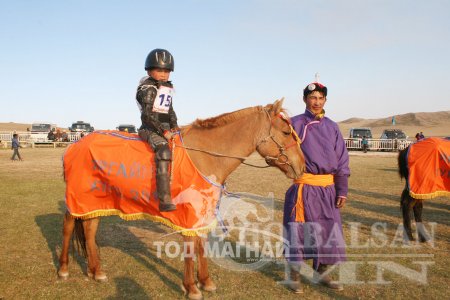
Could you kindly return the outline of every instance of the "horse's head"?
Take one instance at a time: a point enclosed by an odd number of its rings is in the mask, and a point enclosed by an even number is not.
[[[268,164],[276,167],[283,171],[289,178],[299,178],[303,174],[305,166],[304,156],[299,146],[301,142],[292,127],[289,120],[281,107],[284,99],[280,99],[271,104],[265,106],[264,110],[267,116],[266,120],[267,126],[262,130],[260,139],[257,143],[256,149],[261,156],[263,156]]]

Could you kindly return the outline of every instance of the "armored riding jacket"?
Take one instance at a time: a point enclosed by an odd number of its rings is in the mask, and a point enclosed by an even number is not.
[[[141,118],[142,124],[141,129],[148,129],[162,136],[165,130],[175,129],[178,128],[177,117],[172,104],[173,85],[170,81],[166,82],[157,81],[150,76],[142,78],[137,89],[136,99],[141,113]]]

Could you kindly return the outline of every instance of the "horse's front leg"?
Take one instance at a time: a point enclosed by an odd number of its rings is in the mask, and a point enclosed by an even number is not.
[[[195,241],[197,245],[198,251],[197,250],[198,266],[198,272],[197,276],[200,288],[206,291],[211,292],[215,291],[217,288],[213,281],[212,280],[209,275],[207,258],[205,252],[205,246],[206,238],[201,237],[197,236]]]
[[[404,229],[407,237],[410,241],[411,241],[415,240],[412,234],[411,224],[411,220],[410,215],[411,207],[414,206],[414,199],[410,196],[408,191],[406,190],[408,189],[404,189],[401,196],[401,205],[403,220]]]
[[[69,259],[69,252],[70,240],[72,236],[74,228],[75,221],[67,211],[64,216],[63,225],[63,239],[62,248],[59,260],[59,265],[58,276],[62,279],[67,279],[69,275],[68,267]]]
[[[185,251],[184,256],[185,263],[183,284],[182,289],[187,294],[189,299],[202,299],[202,293],[197,287],[195,283],[194,276],[194,261],[193,261],[196,252],[195,237],[184,236],[183,238]]]
[[[106,281],[107,277],[105,273],[101,271],[100,262],[96,241],[96,234],[98,227],[99,222],[99,218],[91,218],[93,219],[83,220],[83,227],[86,240],[86,245],[88,264],[87,275],[92,278],[93,278],[97,281]]]

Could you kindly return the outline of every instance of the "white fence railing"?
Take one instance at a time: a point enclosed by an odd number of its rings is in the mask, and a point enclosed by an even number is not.
[[[409,146],[413,141],[406,140],[384,139],[368,139],[368,150],[377,151],[397,151],[402,150]],[[362,150],[362,139],[352,138],[345,138],[345,143],[348,150]]]
[[[396,151],[404,149],[412,143],[412,141],[406,140],[377,139],[376,139],[368,139],[368,150],[377,151]],[[40,140],[37,142],[30,132],[17,132],[20,142],[31,143],[49,143],[54,142],[47,139],[47,134],[41,134],[43,140]],[[345,143],[348,150],[362,150],[362,139],[354,138],[345,138]],[[13,132],[0,132],[0,140],[4,143],[10,143],[12,139]],[[81,138],[81,132],[68,132],[68,138],[69,142],[75,142]],[[63,140],[59,140],[55,142],[61,142]],[[89,133],[83,133],[86,135]]]
[[[56,140],[48,140],[47,133],[36,133],[38,134],[27,132],[15,132],[18,136],[20,142],[31,143],[42,143],[65,142],[75,142],[81,138],[81,132],[67,132],[67,139],[63,141],[63,137]],[[0,132],[0,141],[5,144],[10,143],[13,137],[14,132]],[[90,134],[85,132],[84,135]]]

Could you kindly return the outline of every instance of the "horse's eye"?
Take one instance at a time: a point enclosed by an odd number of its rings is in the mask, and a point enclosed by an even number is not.
[[[282,131],[285,136],[288,136],[292,133],[289,131],[290,132]]]

